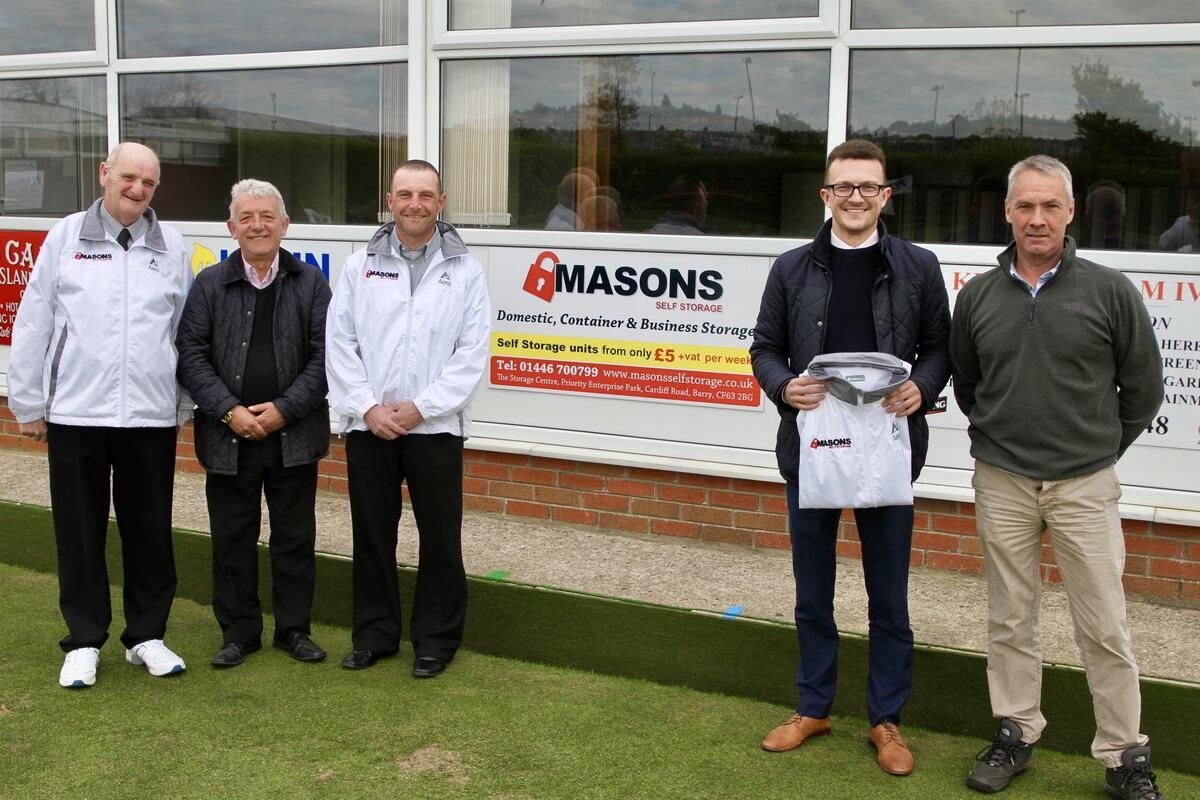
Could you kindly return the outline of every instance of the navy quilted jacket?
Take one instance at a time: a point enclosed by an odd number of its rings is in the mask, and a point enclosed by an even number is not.
[[[198,275],[183,311],[176,342],[179,353],[177,376],[195,404],[195,445],[198,459],[207,470],[219,474],[237,474],[238,438],[219,419],[240,401],[255,306],[255,290],[246,279],[240,250]],[[319,270],[298,260],[289,252],[281,248],[273,325],[275,357],[281,394],[273,401],[287,423],[280,433],[284,467],[313,463],[328,452],[330,431],[325,366],[325,321],[332,290]]]
[[[827,319],[831,280],[829,265],[831,221],[827,221],[811,243],[782,254],[773,264],[767,279],[750,349],[753,371],[765,394],[776,404],[781,418],[777,435],[776,452],[780,473],[788,482],[797,482],[799,447],[795,409],[781,401],[785,384],[805,370],[812,358],[823,353],[827,325],[838,323]],[[948,352],[950,320],[947,292],[935,254],[889,235],[880,221],[881,250],[887,267],[877,278],[871,293],[878,351],[894,355],[914,365],[911,377],[921,390],[925,406],[909,418],[914,481],[923,467],[928,445],[928,430],[925,414],[947,383],[951,370]]]

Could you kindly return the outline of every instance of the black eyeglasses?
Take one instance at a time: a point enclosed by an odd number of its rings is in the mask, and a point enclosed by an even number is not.
[[[878,196],[885,187],[879,184],[871,183],[857,184],[839,183],[822,186],[822,188],[830,191],[834,196],[845,198],[852,196],[855,190],[858,190],[863,199]]]

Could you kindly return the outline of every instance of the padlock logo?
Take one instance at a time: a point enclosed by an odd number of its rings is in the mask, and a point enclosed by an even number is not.
[[[555,292],[555,269],[558,259],[557,255],[551,251],[544,251],[539,254],[530,267],[523,285],[523,290],[547,302],[551,301]]]

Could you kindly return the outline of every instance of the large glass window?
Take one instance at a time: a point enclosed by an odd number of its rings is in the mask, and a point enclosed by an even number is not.
[[[208,0],[204,2],[163,2],[159,0],[118,0],[118,32],[121,57],[128,58],[289,51],[405,44],[407,31],[407,0],[260,0],[251,4],[240,0]]]
[[[162,164],[162,184],[155,197],[155,208],[163,218],[189,220],[226,220],[229,187],[240,178],[253,177],[273,182],[284,196],[293,222],[374,224],[379,218],[392,168],[406,157],[405,64],[390,64],[271,70],[131,75],[121,78],[122,138],[146,143],[158,153]]]
[[[883,220],[906,239],[929,242],[1002,243],[1009,239],[1003,208],[1008,168],[1022,157],[1039,152],[1059,157],[1072,169],[1077,213],[1069,231],[1082,246],[1115,249],[1176,250],[1194,247],[1200,196],[1200,95],[1196,80],[1200,46],[1158,46],[1151,47],[910,50],[860,51],[852,54],[849,133],[874,139],[888,151],[890,176],[899,181]]]
[[[88,77],[0,80],[0,172],[4,178],[0,191],[0,214],[30,216],[60,216],[86,208],[98,195],[98,169],[107,152],[105,78]]]
[[[41,0],[37,2],[20,2],[16,0],[6,0],[0,7],[0,55],[19,55],[95,50],[95,0]]]
[[[707,21],[811,17],[818,15],[819,0],[603,0],[554,0],[548,3],[544,0],[450,0],[450,28],[454,30],[633,23]]]
[[[446,62],[444,66],[443,160],[448,203],[445,217],[456,224],[566,230],[614,230],[662,233],[764,236],[814,234],[824,217],[819,192],[825,159],[829,70],[828,51],[773,52],[546,58]]]
[[[854,0],[852,18],[854,28],[910,28],[991,27],[1045,25],[1079,25],[1200,22],[1200,7],[1195,0],[1159,0],[1137,3],[1126,0],[1057,0],[1053,2],[1031,3],[1003,2],[995,0]]]

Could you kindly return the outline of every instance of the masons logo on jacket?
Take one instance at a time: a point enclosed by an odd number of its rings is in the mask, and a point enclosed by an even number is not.
[[[813,437],[810,446],[814,450],[822,447],[843,448],[853,447],[852,437],[832,438],[821,439]]]
[[[391,280],[399,280],[399,272],[385,271],[373,269],[367,269],[364,276],[366,278],[370,278],[374,277]]]
[[[74,260],[102,260],[109,261],[113,259],[113,255],[110,253],[85,253],[81,251],[77,251],[74,256]]]

